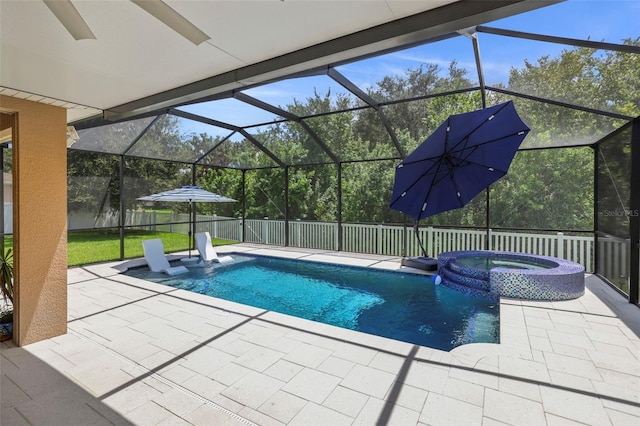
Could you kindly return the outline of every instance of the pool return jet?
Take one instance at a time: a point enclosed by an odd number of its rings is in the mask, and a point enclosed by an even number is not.
[[[413,218],[415,234],[423,256],[403,259],[402,265],[430,271],[436,271],[437,261],[429,257],[419,235],[419,220],[443,212],[463,207],[481,192],[505,175],[520,145],[530,130],[517,114],[512,101],[462,114],[451,115],[421,144],[396,167],[395,180],[389,207],[403,212]]]

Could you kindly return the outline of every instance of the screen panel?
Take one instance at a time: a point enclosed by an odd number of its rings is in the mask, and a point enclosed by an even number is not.
[[[589,231],[593,229],[594,194],[593,185],[593,149],[589,147],[578,147],[525,151],[517,152],[506,176],[492,185],[490,200],[490,226],[500,228],[546,229]]]
[[[631,179],[631,125],[598,144],[597,148],[597,228],[598,272],[626,294],[629,294],[631,259],[631,241],[629,237],[629,220],[631,216],[639,213],[630,209],[631,197],[630,187]]]

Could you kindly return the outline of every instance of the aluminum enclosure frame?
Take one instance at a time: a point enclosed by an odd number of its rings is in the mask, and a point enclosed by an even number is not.
[[[78,130],[88,129],[98,126],[123,122],[144,117],[155,117],[152,123],[161,115],[166,114],[220,127],[231,131],[227,138],[236,133],[241,134],[258,149],[274,161],[275,167],[284,169],[286,194],[284,199],[288,199],[288,177],[290,167],[312,166],[324,164],[336,164],[338,176],[337,190],[339,211],[337,212],[338,224],[342,224],[342,198],[341,189],[343,164],[365,161],[402,160],[406,154],[399,143],[392,125],[380,107],[408,102],[470,92],[480,92],[484,106],[488,92],[494,92],[625,121],[633,123],[631,190],[631,211],[640,211],[640,118],[516,92],[500,87],[487,86],[484,81],[484,73],[477,34],[482,33],[555,43],[571,46],[607,50],[640,55],[640,46],[634,46],[574,39],[515,31],[483,26],[476,26],[463,32],[464,36],[471,38],[480,86],[440,93],[427,94],[406,99],[378,102],[359,89],[357,85],[335,69],[339,65],[353,61],[343,61],[286,75],[270,81],[276,81],[301,75],[326,75],[363,102],[366,106],[308,116],[298,116],[275,106],[254,98],[242,92],[247,87],[235,88],[160,109],[149,109],[152,99],[121,107],[122,111],[133,108],[140,112],[134,114],[121,112],[107,116],[117,120],[95,119],[74,123]],[[301,125],[308,135],[328,157],[330,161],[310,164],[290,164],[279,158],[248,132],[249,129],[273,123],[258,123],[242,127],[179,110],[178,107],[209,100],[231,98],[283,117],[280,122],[292,121]],[[385,159],[345,160],[331,150],[326,142],[308,126],[305,120],[331,114],[337,114],[371,108],[380,119],[396,150],[396,155]],[[638,290],[640,278],[640,218],[633,216],[630,220],[631,266],[629,302],[638,304]],[[222,144],[218,144],[192,162],[184,162],[192,167],[193,185],[198,184],[195,180],[195,167],[231,168],[242,170],[244,192],[245,172],[253,168],[214,166],[203,164],[203,160]],[[429,43],[460,36],[458,32],[451,32],[420,42],[412,42],[413,45]],[[122,153],[112,153],[121,157],[121,163],[152,124],[145,129]],[[121,257],[124,258],[124,223],[119,225],[121,237]],[[598,230],[596,221],[592,230],[584,230],[597,236]],[[289,242],[288,227],[285,227],[285,242]],[[487,216],[489,213],[489,197],[487,192]],[[243,220],[246,211],[243,195]],[[560,147],[522,149],[554,149]],[[289,220],[285,207],[285,223]],[[599,141],[587,146],[597,147]],[[124,209],[124,199],[121,199],[121,209]],[[594,185],[597,183],[594,170]],[[120,183],[123,172],[121,167]],[[124,216],[121,211],[121,222]]]

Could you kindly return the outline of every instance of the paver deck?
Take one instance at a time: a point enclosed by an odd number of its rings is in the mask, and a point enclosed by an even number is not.
[[[640,311],[595,276],[587,276],[587,293],[577,300],[561,302],[535,302],[501,299],[501,344],[467,344],[447,352],[326,325],[160,285],[119,274],[119,269],[137,262],[131,260],[69,269],[68,334],[19,348],[8,342],[0,344],[1,425],[332,425],[502,425],[559,425],[578,424],[639,426],[640,420]],[[242,244],[217,248],[218,253],[241,251],[389,269],[401,269],[399,258]]]

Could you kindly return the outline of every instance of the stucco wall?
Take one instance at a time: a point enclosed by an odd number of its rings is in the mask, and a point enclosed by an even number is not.
[[[14,341],[20,346],[65,333],[67,329],[67,225],[66,204],[67,200],[66,183],[66,109],[4,96],[0,96],[0,112],[16,111],[17,139],[13,145],[13,175],[15,280]]]

